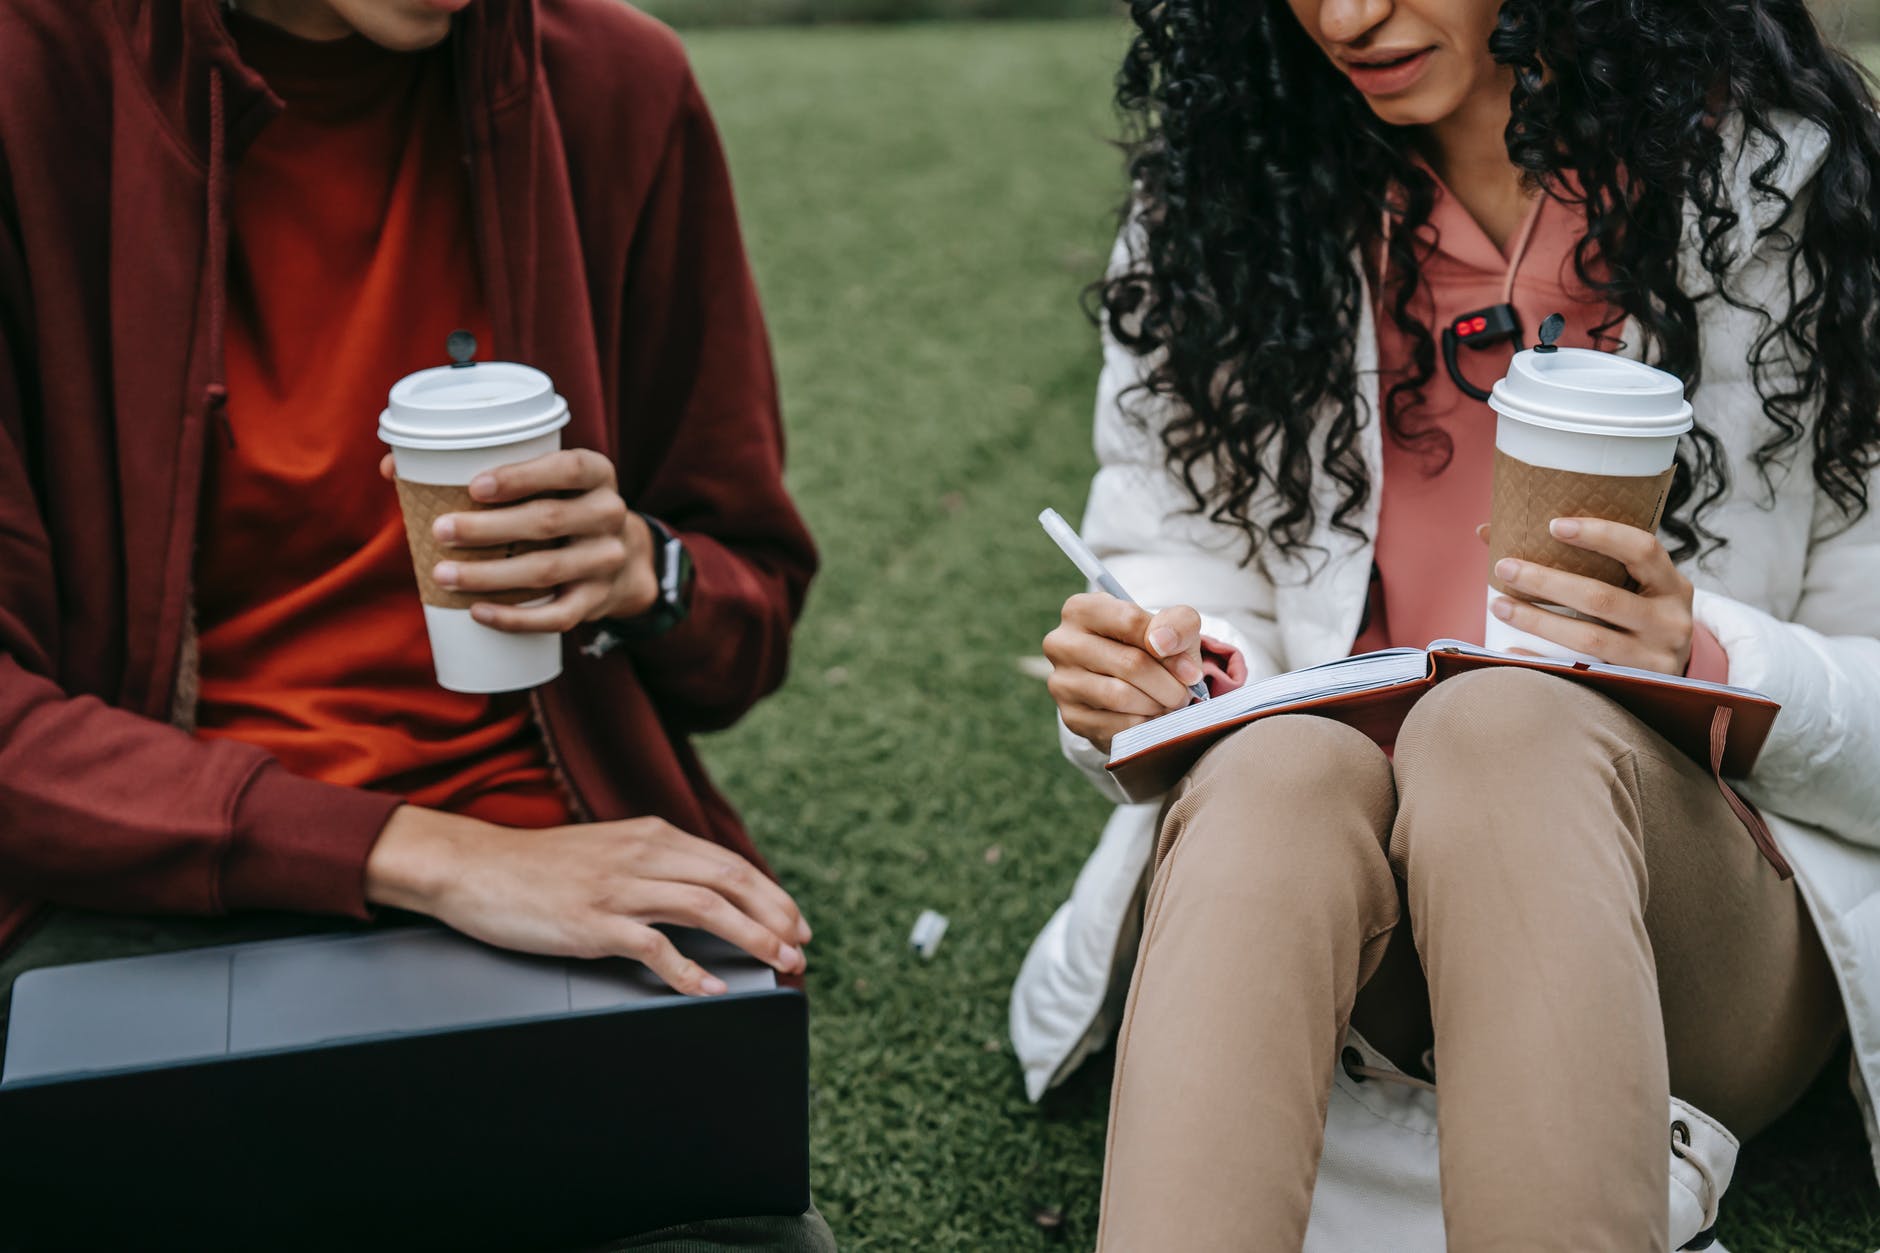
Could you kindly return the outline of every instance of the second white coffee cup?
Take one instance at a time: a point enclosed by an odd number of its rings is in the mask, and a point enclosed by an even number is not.
[[[1528,349],[1514,355],[1506,376],[1495,384],[1488,404],[1497,413],[1496,446],[1499,453],[1539,470],[1631,480],[1663,475],[1673,463],[1679,439],[1693,424],[1692,407],[1677,376],[1638,361],[1587,348]],[[1490,612],[1485,617],[1484,646],[1501,651],[1519,649],[1558,659],[1580,661],[1597,660],[1505,623]],[[1508,502],[1497,500],[1490,526],[1505,527]],[[1560,517],[1582,511],[1581,505],[1565,497],[1557,502]],[[1490,585],[1486,599],[1491,605],[1499,593]]]
[[[396,473],[408,502],[425,494],[409,485],[462,489],[480,472],[558,452],[569,409],[546,374],[527,366],[499,361],[430,368],[395,383],[380,419],[379,437],[392,448]],[[560,634],[503,632],[476,622],[468,608],[430,602],[434,599],[465,599],[435,596],[430,587],[427,567],[418,571],[437,681],[448,690],[471,693],[515,691],[545,683],[562,673]],[[425,561],[421,536],[412,536],[414,561]],[[548,595],[524,603],[546,603]]]

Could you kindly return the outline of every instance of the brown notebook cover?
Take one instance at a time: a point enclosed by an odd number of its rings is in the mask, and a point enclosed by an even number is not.
[[[1549,666],[1538,666],[1517,657],[1491,658],[1445,648],[1431,652],[1436,681],[1485,666],[1513,665],[1546,670],[1604,693],[1701,765],[1711,768],[1711,733],[1715,712],[1720,706],[1732,711],[1719,772],[1727,778],[1744,778],[1750,773],[1781,706],[1761,695],[1714,685],[1696,687],[1655,679],[1638,672],[1618,673],[1577,665],[1571,671]]]
[[[1408,682],[1304,699],[1224,717],[1159,740],[1107,763],[1108,770],[1132,799],[1152,799],[1171,788],[1211,744],[1238,727],[1278,714],[1313,714],[1346,722],[1382,745],[1390,745],[1411,705],[1436,683],[1460,673],[1495,665],[1535,669],[1595,688],[1616,701],[1702,765],[1724,776],[1741,778],[1749,773],[1780,708],[1773,700],[1743,690],[1632,671],[1622,672],[1477,651],[1441,640],[1427,651],[1428,668],[1423,677]],[[1712,740],[1721,708],[1729,712],[1722,720],[1721,755],[1714,761]]]

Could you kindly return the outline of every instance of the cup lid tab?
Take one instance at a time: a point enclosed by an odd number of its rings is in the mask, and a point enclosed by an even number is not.
[[[447,351],[453,367],[460,368],[473,365],[478,345],[474,334],[466,329],[459,328],[451,332],[447,339]]]
[[[1566,328],[1564,315],[1556,311],[1545,318],[1538,329],[1539,341],[1534,351],[1544,353],[1551,353],[1557,350],[1555,342]]]

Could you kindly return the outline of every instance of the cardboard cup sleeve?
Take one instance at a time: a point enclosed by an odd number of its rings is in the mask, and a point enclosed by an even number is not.
[[[1497,449],[1495,456],[1490,531],[1489,582],[1498,592],[1518,597],[1493,576],[1494,566],[1504,557],[1533,562],[1621,587],[1630,587],[1630,576],[1619,561],[1557,541],[1549,532],[1548,525],[1556,517],[1594,517],[1615,521],[1656,533],[1675,466],[1650,476],[1619,476],[1583,473],[1533,466]]]
[[[552,594],[553,589],[518,589],[510,591],[466,593],[437,586],[430,575],[439,560],[469,563],[512,557],[554,546],[545,541],[522,541],[486,548],[468,548],[442,545],[433,537],[432,526],[436,518],[450,512],[471,512],[500,506],[489,506],[473,501],[466,486],[418,483],[398,478],[396,482],[421,601],[429,606],[466,610],[478,602],[515,605]]]

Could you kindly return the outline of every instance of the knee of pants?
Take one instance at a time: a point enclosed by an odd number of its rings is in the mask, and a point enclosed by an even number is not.
[[[1530,670],[1502,668],[1475,671],[1443,681],[1419,700],[1401,726],[1394,763],[1401,807],[1391,852],[1401,871],[1405,840],[1415,840],[1419,856],[1440,856],[1440,845],[1456,843],[1459,857],[1479,854],[1478,827],[1493,827],[1498,846],[1509,852],[1530,844],[1540,859],[1569,854],[1550,839],[1549,812],[1560,805],[1606,802],[1622,789],[1613,728],[1625,714],[1599,693],[1564,679]]]
[[[1381,856],[1397,801],[1389,761],[1368,736],[1324,717],[1288,715],[1261,720],[1234,733],[1211,748],[1190,771],[1165,820],[1158,860],[1166,860],[1179,842],[1184,864],[1203,873],[1256,872],[1269,881],[1322,870],[1343,874],[1354,861]]]
[[[1400,781],[1411,773],[1439,773],[1459,779],[1480,779],[1492,770],[1497,773],[1551,771],[1584,754],[1589,740],[1618,710],[1607,698],[1577,683],[1536,671],[1512,668],[1494,668],[1469,672],[1443,681],[1419,699],[1401,726],[1395,749]]]

